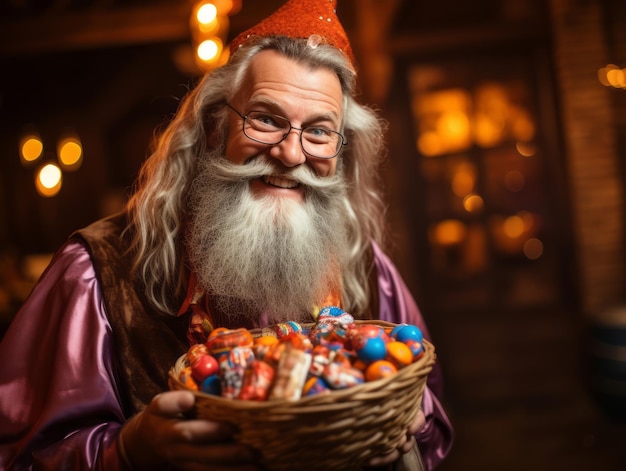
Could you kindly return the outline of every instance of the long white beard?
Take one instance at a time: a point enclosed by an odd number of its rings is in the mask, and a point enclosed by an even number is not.
[[[278,167],[261,157],[242,165],[235,164],[218,155],[207,155],[192,188],[190,204],[191,218],[187,241],[190,261],[196,273],[200,286],[206,290],[221,314],[227,317],[243,317],[254,323],[262,313],[271,322],[290,320],[309,321],[313,306],[321,301],[338,280],[339,271],[347,256],[348,249],[345,219],[346,189],[342,176],[318,178],[310,169],[302,165],[293,170]],[[253,195],[250,189],[249,181],[263,175],[274,175],[278,173],[302,183],[306,188],[303,202],[287,198]]]

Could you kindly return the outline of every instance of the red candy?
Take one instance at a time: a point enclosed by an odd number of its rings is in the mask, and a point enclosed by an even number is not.
[[[195,356],[191,364],[191,369],[193,378],[198,382],[202,382],[207,377],[218,373],[219,367],[217,360],[212,356],[208,354],[202,354]]]

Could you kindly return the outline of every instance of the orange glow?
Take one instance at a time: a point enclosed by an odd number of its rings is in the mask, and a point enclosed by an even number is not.
[[[524,221],[519,215],[514,215],[506,218],[503,224],[503,230],[505,235],[511,239],[515,239],[519,237],[523,234],[525,230],[525,226]]]
[[[450,219],[439,222],[431,229],[431,240],[435,245],[446,246],[454,245],[458,244],[464,240],[466,236],[466,227],[461,221]]]
[[[38,136],[31,135],[24,138],[21,144],[20,149],[20,155],[23,162],[27,163],[32,162],[36,160],[42,155],[43,151],[43,144],[41,140]]]
[[[518,141],[516,144],[516,149],[520,155],[524,156],[525,157],[531,157],[535,155],[537,150],[535,145],[531,142],[524,142]]]
[[[530,238],[524,243],[523,248],[524,255],[531,260],[536,260],[543,255],[544,247],[542,242],[537,238]]]
[[[417,141],[417,147],[420,152],[427,157],[432,157],[443,153],[442,148],[442,143],[437,133],[431,131],[427,131],[420,135]]]
[[[444,91],[431,92],[414,99],[412,103],[413,112],[418,124],[418,148],[424,156],[433,156],[463,150],[469,148],[471,144],[470,135],[470,122],[468,114],[470,107],[470,96],[465,90],[455,89],[442,90]]]
[[[35,179],[35,183],[36,189],[41,196],[48,197],[54,196],[60,191],[62,184],[62,173],[60,168],[56,164],[48,163],[41,167],[36,174]]]
[[[213,22],[217,19],[218,10],[216,6],[212,3],[204,3],[199,6],[196,12],[196,17],[197,21],[201,24],[207,25]]]
[[[483,199],[481,196],[474,194],[469,194],[464,198],[463,202],[463,206],[465,210],[471,213],[475,213],[479,212],[483,209],[484,203]]]
[[[477,144],[484,147],[490,147],[495,145],[502,140],[504,129],[504,120],[497,120],[486,114],[482,113],[478,113],[475,115],[474,126],[474,138]]]
[[[623,69],[614,64],[608,64],[604,67],[599,69],[597,73],[599,82],[603,85],[608,87],[621,88],[626,88],[626,69]]]
[[[476,175],[475,170],[472,165],[466,164],[460,164],[452,179],[452,189],[454,194],[460,197],[464,197],[474,190]]]
[[[81,143],[79,139],[75,137],[69,137],[59,141],[57,148],[58,158],[64,169],[69,170],[77,170],[81,165],[83,152]]]
[[[204,41],[199,44],[197,50],[197,55],[202,61],[206,62],[210,62],[214,61],[218,58],[220,53],[222,49],[222,44],[220,38],[212,38]]]

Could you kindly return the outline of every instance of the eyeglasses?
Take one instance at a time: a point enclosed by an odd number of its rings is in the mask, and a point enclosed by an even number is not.
[[[254,141],[268,145],[276,145],[286,139],[292,130],[299,131],[300,143],[305,154],[313,158],[326,159],[334,158],[340,153],[342,146],[347,144],[343,135],[336,131],[320,126],[307,126],[303,128],[296,128],[292,126],[289,120],[281,116],[261,111],[251,111],[245,116],[226,102],[228,107],[243,119],[242,128],[244,135]]]

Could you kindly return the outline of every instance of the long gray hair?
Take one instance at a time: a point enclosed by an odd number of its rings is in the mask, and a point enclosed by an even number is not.
[[[154,151],[140,170],[135,192],[128,203],[129,227],[132,238],[131,249],[134,269],[144,285],[147,298],[158,310],[175,314],[186,291],[184,234],[188,211],[188,189],[196,173],[197,162],[206,152],[208,146],[223,147],[227,133],[227,110],[223,103],[230,100],[242,84],[251,59],[262,50],[273,49],[290,58],[314,68],[328,68],[336,72],[341,83],[344,99],[344,118],[343,129],[348,142],[337,161],[349,186],[345,209],[351,249],[349,261],[342,274],[344,308],[357,316],[367,310],[370,293],[368,279],[372,264],[368,255],[372,239],[382,245],[385,233],[384,206],[381,196],[379,165],[382,159],[384,124],[371,109],[357,103],[355,99],[356,78],[352,68],[342,53],[333,47],[321,45],[314,49],[307,46],[305,41],[282,37],[273,37],[250,41],[233,54],[228,64],[204,76],[197,86],[184,98],[176,115],[158,139]]]

